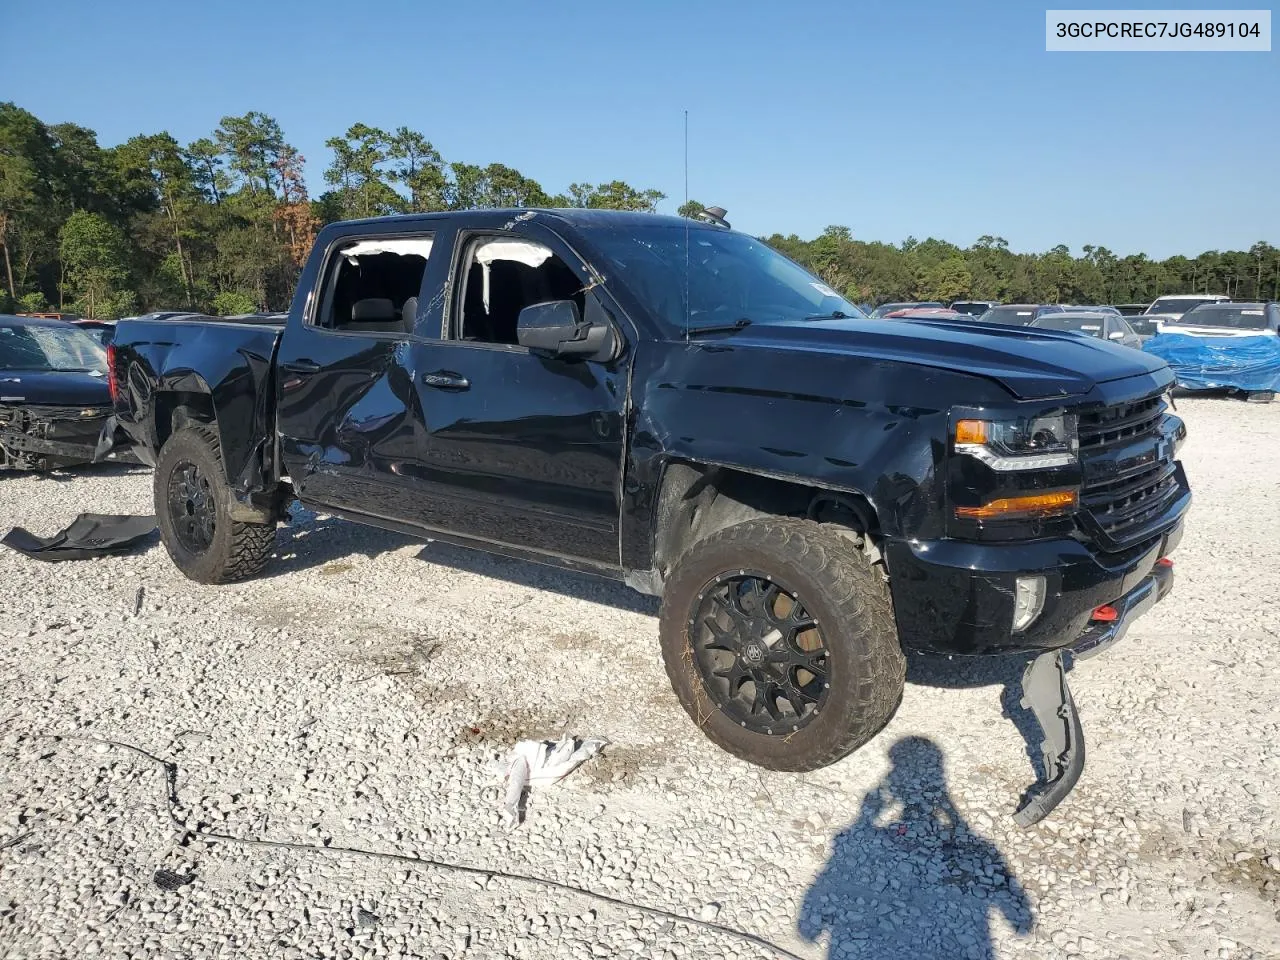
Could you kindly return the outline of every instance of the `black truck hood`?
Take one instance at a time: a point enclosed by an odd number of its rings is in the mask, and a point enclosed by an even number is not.
[[[52,406],[62,405],[84,407],[110,405],[111,401],[106,377],[87,373],[51,371],[0,370],[0,403],[25,403]]]
[[[1071,333],[964,321],[906,321],[846,319],[752,326],[722,339],[735,350],[757,347],[853,356],[926,366],[984,377],[1000,384],[1019,399],[1039,399],[1088,393],[1096,384],[1155,372],[1166,366],[1163,360],[1135,349]],[[704,343],[721,335],[707,334]]]

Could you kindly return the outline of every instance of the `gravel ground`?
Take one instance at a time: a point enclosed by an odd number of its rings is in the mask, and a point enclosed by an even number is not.
[[[657,655],[655,603],[610,583],[442,547],[297,511],[267,575],[248,584],[208,589],[182,579],[158,544],[129,557],[49,565],[0,551],[0,955],[8,957],[776,957],[772,944],[799,957],[1280,957],[1280,706],[1276,702],[1280,599],[1280,407],[1191,398],[1178,401],[1191,433],[1183,454],[1196,494],[1172,596],[1139,622],[1122,645],[1072,672],[1088,743],[1088,765],[1078,788],[1046,822],[1023,832],[1007,816],[1033,775],[1024,738],[1002,713],[1014,708],[1021,661],[965,664],[914,661],[902,709],[872,745],[837,765],[805,776],[758,771],[714,749],[680,712]],[[81,511],[150,512],[150,473],[140,469],[105,467],[49,478],[13,476],[0,480],[0,532],[12,523],[49,534]],[[608,737],[611,746],[558,786],[531,795],[524,825],[503,827],[492,763],[515,739],[564,733]],[[541,886],[506,874],[542,877],[567,886]]]

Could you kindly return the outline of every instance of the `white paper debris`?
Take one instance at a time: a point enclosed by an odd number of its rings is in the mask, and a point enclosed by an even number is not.
[[[597,738],[576,739],[567,735],[558,741],[519,741],[500,764],[500,771],[506,781],[503,812],[509,827],[519,824],[519,805],[524,792],[527,788],[548,786],[558,782],[587,760],[599,753],[609,741]]]

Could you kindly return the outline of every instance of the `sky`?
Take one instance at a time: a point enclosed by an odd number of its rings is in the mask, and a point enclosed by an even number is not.
[[[932,236],[966,246],[985,233],[1006,238],[1015,251],[1090,244],[1157,257],[1280,242],[1280,45],[1268,53],[1047,53],[1044,5],[1023,2],[670,0],[441,3],[430,0],[166,3],[148,1],[12,0],[0,6],[5,65],[0,94],[50,123],[72,121],[94,129],[105,146],[164,129],[184,143],[212,132],[222,116],[256,110],[274,116],[305,157],[312,195],[323,191],[328,139],[355,123],[420,130],[448,160],[512,165],[554,194],[572,182],[621,180],[668,194],[660,210],[673,213],[685,194],[684,111],[689,115],[688,195],[725,208],[734,227],[755,234],[815,235],[831,224],[847,225],[857,239],[893,242]]]

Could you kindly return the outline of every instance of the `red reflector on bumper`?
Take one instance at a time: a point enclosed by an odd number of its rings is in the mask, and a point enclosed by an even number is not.
[[[1173,562],[1169,557],[1164,557],[1157,561],[1157,566],[1166,567],[1173,567]]]
[[[1103,605],[1096,608],[1093,612],[1091,617],[1092,621],[1113,622],[1118,618],[1118,612],[1112,605]]]

